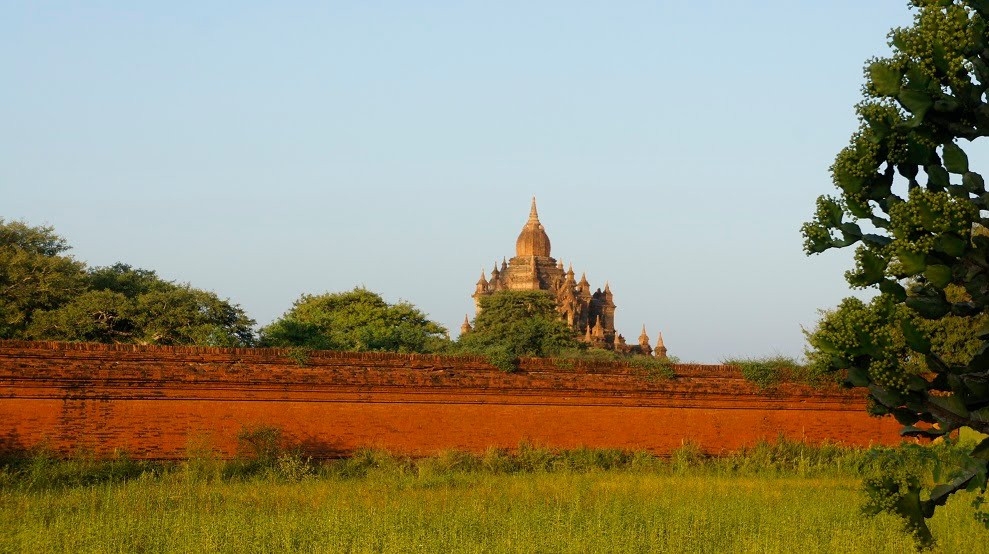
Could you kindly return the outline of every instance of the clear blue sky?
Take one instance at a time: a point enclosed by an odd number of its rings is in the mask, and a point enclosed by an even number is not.
[[[514,243],[535,194],[554,252],[599,287],[608,279],[616,296],[618,328],[633,342],[644,322],[652,339],[660,328],[673,355],[710,363],[729,355],[802,354],[801,325],[813,325],[818,308],[832,306],[849,293],[841,275],[850,264],[850,252],[805,258],[798,226],[812,214],[815,196],[832,190],[827,167],[853,131],[865,59],[886,52],[886,32],[911,20],[904,0],[767,1],[757,2],[7,2],[0,6],[0,217],[53,226],[72,243],[74,256],[96,266],[123,261],[231,298],[263,324],[283,313],[302,292],[343,291],[362,284],[392,301],[409,300],[457,333],[481,268],[514,253]]]

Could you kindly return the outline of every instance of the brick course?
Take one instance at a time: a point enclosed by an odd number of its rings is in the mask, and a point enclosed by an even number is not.
[[[863,393],[832,387],[815,388],[788,383],[762,390],[745,380],[735,367],[711,365],[678,365],[675,379],[651,379],[642,371],[622,364],[523,359],[520,372],[506,375],[477,357],[248,349],[0,341],[0,451],[18,451],[42,444],[64,455],[83,450],[104,456],[120,450],[135,458],[183,458],[191,448],[211,447],[226,457],[236,453],[237,435],[245,426],[274,425],[316,457],[341,456],[368,445],[414,455],[427,455],[446,449],[482,451],[489,447],[514,448],[523,440],[545,446],[641,449],[664,455],[689,440],[713,454],[781,436],[815,442],[827,440],[859,445],[899,442],[898,425],[892,420],[867,417]]]

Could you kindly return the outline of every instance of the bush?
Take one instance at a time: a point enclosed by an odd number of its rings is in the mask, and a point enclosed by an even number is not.
[[[812,385],[818,385],[825,381],[825,375],[814,367],[803,364],[793,358],[777,354],[759,358],[728,358],[722,361],[721,364],[734,366],[739,368],[744,378],[761,388],[766,388],[778,385],[783,382],[795,382]]]

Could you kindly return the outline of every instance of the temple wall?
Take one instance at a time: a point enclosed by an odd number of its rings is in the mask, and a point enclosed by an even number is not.
[[[211,448],[226,456],[234,455],[240,430],[261,425],[280,427],[289,439],[316,457],[341,456],[367,445],[420,456],[447,449],[482,451],[490,447],[514,448],[523,440],[550,447],[596,447],[640,449],[663,455],[691,440],[710,454],[727,451],[779,436],[814,442],[833,441],[859,445],[899,442],[898,425],[892,420],[867,417],[862,392],[787,384],[763,390],[744,380],[735,368],[711,365],[680,365],[673,380],[650,378],[644,371],[623,365],[523,359],[519,373],[506,374],[485,363],[482,358],[373,353],[305,352],[280,349],[236,349],[0,341],[0,451],[15,452],[42,444],[62,454],[85,451],[104,456],[120,450],[135,458],[181,458],[194,449]]]

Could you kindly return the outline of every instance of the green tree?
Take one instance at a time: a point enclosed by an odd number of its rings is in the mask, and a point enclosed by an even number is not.
[[[559,317],[554,301],[550,295],[541,291],[501,291],[481,298],[481,311],[474,320],[473,330],[458,339],[458,347],[460,351],[478,353],[497,357],[498,365],[503,365],[512,359],[520,357],[545,357],[557,355],[565,349],[579,348],[580,344],[571,328]]]
[[[936,320],[924,319],[903,304],[889,303],[887,298],[880,296],[868,302],[855,298],[846,298],[836,309],[821,311],[821,318],[814,330],[805,332],[809,347],[805,353],[813,374],[822,374],[833,370],[832,365],[833,356],[830,344],[855,344],[857,330],[867,326],[865,322],[882,330],[877,333],[890,338],[883,345],[884,355],[895,359],[899,367],[908,375],[921,375],[931,372],[926,359],[908,347],[901,328],[907,320],[930,338],[932,352],[950,365],[967,365],[978,352],[984,342],[978,338],[979,328],[989,324],[989,312],[970,317],[963,317],[950,314]],[[951,302],[968,302],[968,297],[960,287],[950,285],[944,289],[947,297]]]
[[[915,15],[913,25],[890,32],[891,56],[868,62],[863,100],[856,108],[861,124],[848,145],[838,154],[830,170],[840,195],[818,198],[815,218],[802,227],[808,254],[856,245],[854,268],[845,274],[852,286],[878,288],[881,294],[869,304],[847,300],[839,309],[841,316],[823,323],[814,344],[829,368],[846,372],[846,385],[869,388],[875,413],[892,415],[905,426],[904,434],[939,438],[963,426],[989,433],[989,328],[983,325],[975,333],[974,355],[951,358],[937,342],[937,330],[921,321],[946,322],[972,328],[989,307],[989,238],[973,233],[973,227],[989,223],[982,214],[989,209],[989,198],[982,175],[971,170],[962,143],[989,135],[989,104],[985,99],[989,84],[989,3],[984,0],[914,0]],[[950,479],[925,494],[916,477],[890,477],[869,482],[874,509],[891,511],[903,516],[923,543],[933,541],[925,521],[958,490],[980,491],[975,500],[981,503],[986,490],[989,439],[978,445]],[[951,284],[964,290],[964,300],[949,298]],[[929,373],[919,374],[911,361],[921,357]]]
[[[64,239],[55,233],[52,227],[44,226],[33,227],[18,221],[5,221],[0,217],[0,338],[23,338],[35,312],[60,306],[83,290],[85,278],[84,264],[64,254],[70,248]]]
[[[261,343],[266,346],[288,347],[295,346],[307,348],[352,351],[382,351],[420,353],[437,352],[443,350],[448,342],[445,328],[428,319],[426,315],[409,303],[388,304],[377,294],[361,287],[347,292],[316,295],[303,294],[282,317],[261,330]]]
[[[244,346],[254,343],[253,320],[248,317],[240,307],[220,298],[214,293],[163,280],[153,271],[133,268],[119,263],[112,266],[94,268],[86,274],[87,289],[55,309],[37,311],[25,334],[29,338],[54,340],[173,345]]]

